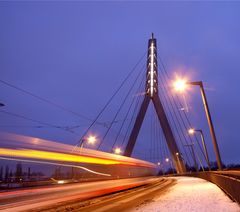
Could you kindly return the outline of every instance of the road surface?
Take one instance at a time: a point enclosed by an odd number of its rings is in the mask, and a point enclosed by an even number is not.
[[[50,209],[56,210],[56,208],[61,207],[67,208],[70,203],[71,207],[73,203],[79,203],[83,204],[84,211],[88,210],[86,207],[86,200],[96,197],[102,196],[106,194],[124,190],[135,187],[135,189],[129,190],[127,191],[133,199],[133,192],[138,192],[134,194],[134,198],[138,198],[139,193],[141,190],[140,199],[142,195],[147,189],[150,193],[156,190],[161,189],[161,185],[163,187],[167,186],[174,181],[172,180],[167,180],[163,178],[149,177],[147,178],[137,178],[114,180],[102,181],[98,182],[82,183],[76,183],[64,185],[53,187],[49,186],[49,187],[26,189],[17,190],[13,191],[1,192],[0,195],[0,210],[10,212],[34,210],[35,211],[44,211],[42,210],[50,211]],[[97,208],[102,207],[105,205],[104,201],[101,201],[101,205],[97,204]],[[123,193],[116,198],[121,200]],[[78,212],[80,206],[76,205]],[[91,207],[88,211],[92,211]],[[124,199],[127,197],[125,195]],[[109,199],[105,200],[108,201]]]

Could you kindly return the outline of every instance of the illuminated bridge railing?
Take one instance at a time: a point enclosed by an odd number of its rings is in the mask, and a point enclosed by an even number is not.
[[[221,173],[213,172],[201,172],[197,173],[192,173],[187,175],[201,178],[211,182],[215,184],[220,187],[223,191],[235,201],[239,203],[240,205],[240,180],[231,176],[228,176]]]

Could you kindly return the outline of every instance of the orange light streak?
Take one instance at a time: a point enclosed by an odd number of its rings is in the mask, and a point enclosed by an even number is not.
[[[59,161],[70,162],[84,163],[97,164],[112,165],[116,164],[131,165],[136,165],[136,163],[121,161],[106,159],[96,158],[84,156],[76,155],[62,153],[43,151],[27,149],[14,149],[0,148],[0,155],[5,157],[26,158],[36,159],[47,160]]]

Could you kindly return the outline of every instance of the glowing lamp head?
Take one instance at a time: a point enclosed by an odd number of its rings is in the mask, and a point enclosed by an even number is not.
[[[156,164],[159,166],[162,164],[159,162]]]
[[[119,148],[115,148],[114,153],[116,154],[120,154],[121,153],[121,149]]]
[[[94,136],[90,136],[87,138],[87,142],[90,144],[94,144],[96,141],[96,137]]]
[[[165,161],[168,162],[169,162],[169,158],[166,158]]]
[[[178,92],[184,92],[186,89],[187,85],[187,81],[184,79],[177,79],[173,84],[174,90]]]
[[[188,133],[192,135],[195,133],[195,130],[192,128],[188,130]]]

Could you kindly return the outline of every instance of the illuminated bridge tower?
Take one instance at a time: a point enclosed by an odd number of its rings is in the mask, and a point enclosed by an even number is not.
[[[158,82],[157,59],[157,49],[156,40],[152,35],[148,42],[148,53],[147,64],[146,85],[146,89],[145,96],[137,116],[131,133],[129,139],[124,155],[127,156],[131,156],[134,147],[143,121],[150,101],[152,101],[158,117],[161,126],[172,158],[176,169],[178,173],[182,173],[186,171],[185,165],[183,161],[177,145],[171,128],[166,115],[158,94]]]

